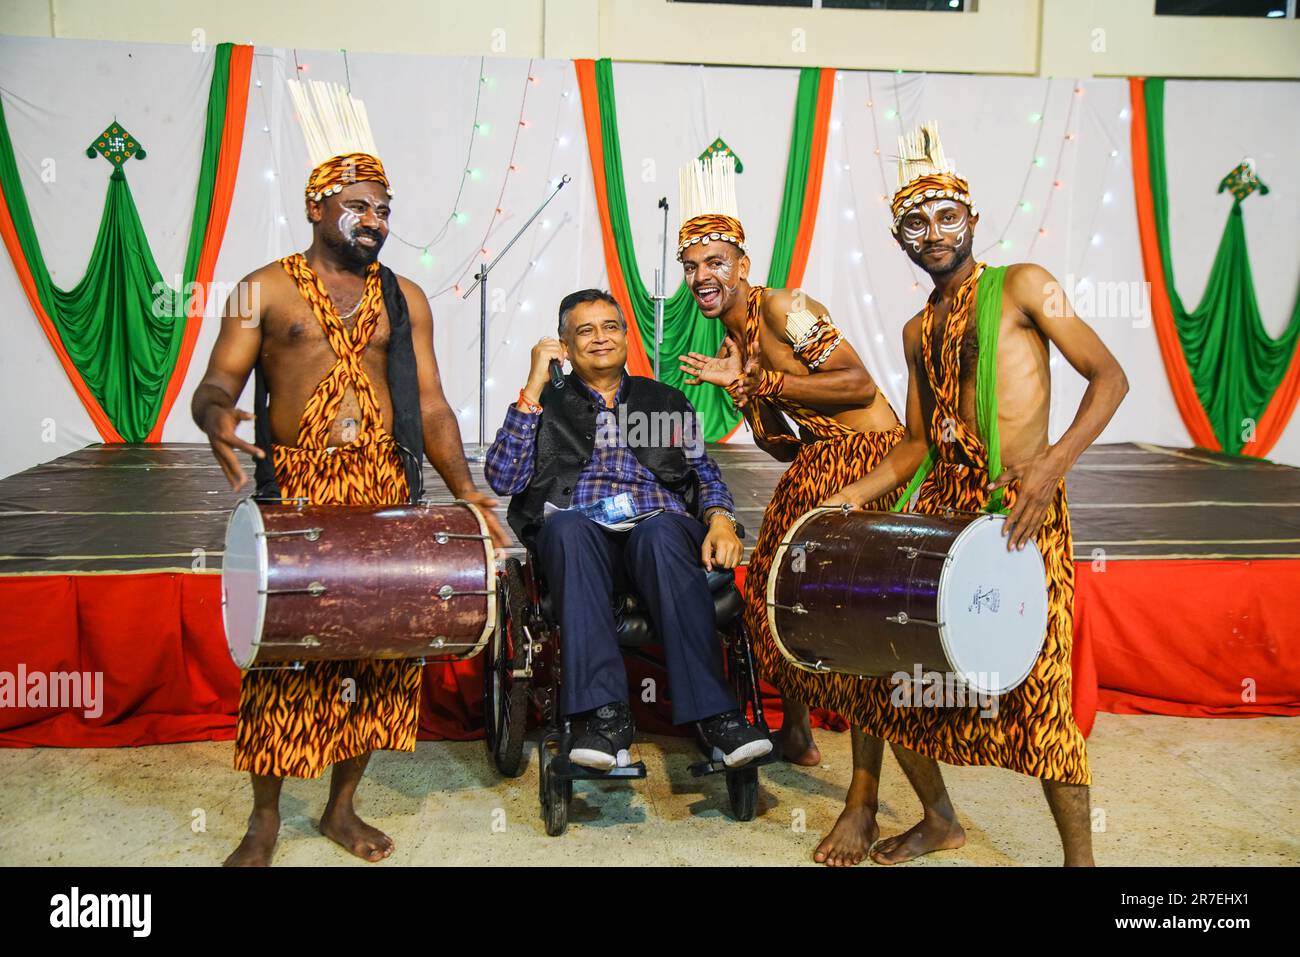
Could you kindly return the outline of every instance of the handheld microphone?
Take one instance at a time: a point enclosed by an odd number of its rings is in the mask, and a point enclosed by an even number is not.
[[[551,382],[554,388],[561,389],[565,388],[566,381],[563,375],[561,362],[555,359],[549,360],[549,370]]]

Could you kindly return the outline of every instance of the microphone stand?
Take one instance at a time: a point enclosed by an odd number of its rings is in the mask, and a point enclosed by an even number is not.
[[[654,349],[653,372],[656,381],[661,381],[660,355],[663,338],[665,304],[666,258],[668,218],[668,203],[666,197],[661,197],[657,206],[663,210],[662,259],[662,267],[655,270],[654,278],[655,290],[652,298],[655,304],[654,323]]]
[[[572,178],[564,173],[556,183],[555,188],[507,243],[490,263],[482,263],[473,283],[461,297],[466,300],[477,287],[480,293],[479,405],[478,448],[475,455],[466,457],[473,461],[480,462],[485,461],[487,448],[486,437],[486,397],[488,318],[488,277],[491,271],[529,227],[542,211]]]

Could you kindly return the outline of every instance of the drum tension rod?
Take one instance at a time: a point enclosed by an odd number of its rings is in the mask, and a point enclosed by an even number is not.
[[[307,540],[313,542],[319,539],[324,528],[318,527],[313,527],[304,529],[290,530],[266,531],[254,533],[257,535],[265,538],[295,536],[300,535],[304,536]]]
[[[296,641],[278,642],[259,642],[258,647],[319,647],[321,643],[315,635],[308,635]]]
[[[452,585],[443,585],[438,591],[438,597],[445,601],[455,596],[478,595],[489,595],[494,593],[488,590],[456,590]]]
[[[490,540],[490,536],[484,535],[477,535],[461,533],[440,532],[434,533],[433,538],[436,543],[441,545],[446,543],[451,540],[464,540],[485,541]]]
[[[914,559],[920,556],[946,560],[949,554],[921,549],[911,546],[897,546],[897,550],[903,552],[908,559]]]
[[[906,625],[910,623],[926,625],[937,628],[939,627],[939,622],[911,617],[905,612],[900,612],[896,615],[892,616],[886,616],[886,620],[894,623]]]
[[[795,614],[802,615],[809,614],[808,610],[801,603],[797,603],[791,606],[784,605],[773,602],[768,602],[768,607],[776,608],[780,610],[788,611]]]
[[[445,636],[435,636],[429,643],[430,647],[438,649],[451,648],[470,648],[477,647],[478,642],[448,642]]]
[[[242,670],[247,671],[267,671],[280,670],[301,671],[305,670],[305,666],[302,662],[296,661],[286,665],[269,665],[255,666]]]
[[[802,549],[807,552],[815,551],[822,543],[812,540],[802,542],[797,542],[793,541],[780,543],[779,548]]]
[[[307,593],[314,597],[318,597],[327,591],[326,587],[320,581],[313,581],[308,586],[301,588],[273,589],[259,589],[259,594],[270,595],[300,593]]]

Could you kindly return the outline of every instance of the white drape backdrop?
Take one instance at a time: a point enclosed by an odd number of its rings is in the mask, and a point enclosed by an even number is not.
[[[557,301],[574,288],[607,285],[579,97],[571,62],[359,54],[258,48],[254,62],[242,161],[215,281],[230,284],[262,264],[310,243],[301,200],[308,165],[283,84],[293,74],[345,82],[365,101],[396,196],[384,262],[420,284],[431,298],[443,384],[469,442],[478,436],[478,298],[461,299],[484,247],[493,256],[565,173],[573,178],[493,273],[489,336],[489,436],[526,375],[529,348],[541,334],[553,334]],[[883,196],[895,187],[890,158],[900,129],[934,118],[981,211],[975,250],[992,265],[1033,259],[1063,280],[1128,372],[1133,389],[1101,440],[1187,444],[1148,317],[1140,307],[1115,315],[1113,289],[1143,284],[1130,170],[1128,92],[1125,81],[840,72],[838,76],[818,221],[804,287],[828,305],[900,412],[905,385],[900,328],[923,304],[929,285],[891,241]],[[84,156],[85,145],[115,116],[150,152],[126,169],[159,268],[173,283],[184,262],[213,56],[184,47],[0,37],[0,87],[19,168],[47,262],[58,284],[69,287],[80,278],[99,223],[109,166]],[[642,281],[649,287],[661,256],[660,195],[669,197],[669,234],[676,235],[676,170],[720,135],[744,161],[740,200],[757,282],[765,281],[780,201],[798,73],[793,70],[618,63],[615,74],[626,186]],[[1175,269],[1179,290],[1190,307],[1199,300],[1231,200],[1213,193],[1220,178],[1246,155],[1252,156],[1273,193],[1246,201],[1246,221],[1257,293],[1269,332],[1279,333],[1292,308],[1300,275],[1300,196],[1289,173],[1300,156],[1300,88],[1292,82],[1170,82],[1166,121]],[[8,266],[0,263],[0,302],[5,348],[0,351],[0,408],[5,409],[0,475],[7,475],[98,439]],[[180,398],[165,425],[165,441],[201,441],[187,411],[216,333],[216,322],[205,321]],[[1059,359],[1054,368],[1053,438],[1069,426],[1085,383]],[[1293,421],[1271,457],[1300,465],[1300,426]],[[681,281],[669,250],[669,293]],[[51,158],[57,175],[41,178]]]

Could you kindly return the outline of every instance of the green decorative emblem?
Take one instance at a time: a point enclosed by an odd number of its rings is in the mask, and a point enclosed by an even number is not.
[[[1217,192],[1230,191],[1233,195],[1236,204],[1240,204],[1247,196],[1256,191],[1263,195],[1267,195],[1270,191],[1268,186],[1259,179],[1256,172],[1254,160],[1247,157],[1223,178],[1218,187]]]
[[[125,162],[133,156],[141,161],[146,157],[146,153],[139,142],[119,123],[115,121],[107,127],[86,150],[86,155],[91,159],[98,153],[111,163],[115,170],[120,170]]]
[[[735,160],[735,171],[738,174],[743,172],[743,164],[740,159],[724,141],[719,137],[702,153],[696,159],[703,160],[712,156],[722,156],[731,155]]]

